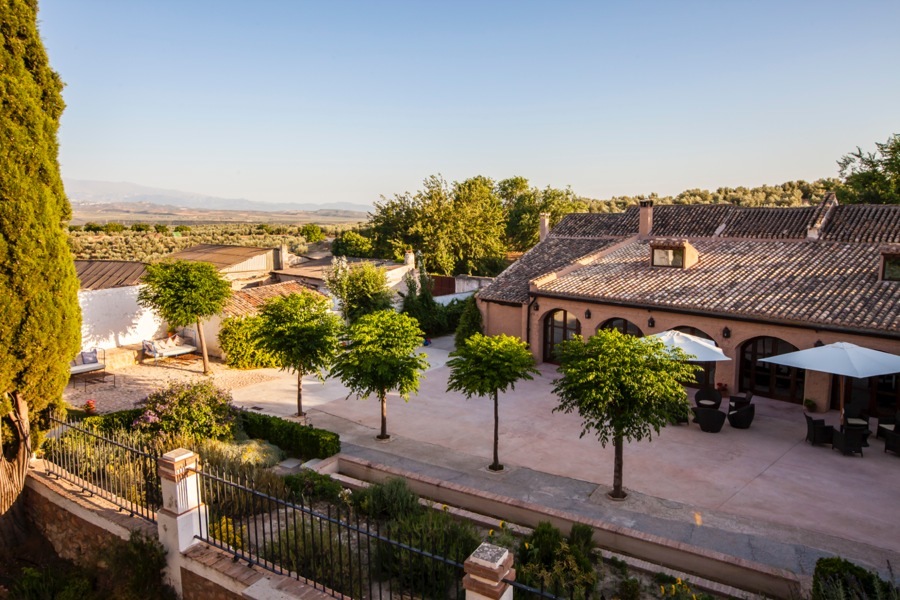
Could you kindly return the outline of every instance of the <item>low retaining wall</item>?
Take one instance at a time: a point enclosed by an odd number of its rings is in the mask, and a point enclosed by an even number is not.
[[[348,456],[337,455],[319,463],[315,469],[324,473],[338,473],[367,482],[382,483],[392,478],[403,477],[414,492],[433,501],[496,517],[533,528],[541,521],[548,521],[565,532],[570,530],[573,524],[580,523],[591,526],[595,532],[595,539],[602,548],[744,590],[775,598],[792,599],[801,597],[802,579],[792,572],[627,528],[472,488]]]

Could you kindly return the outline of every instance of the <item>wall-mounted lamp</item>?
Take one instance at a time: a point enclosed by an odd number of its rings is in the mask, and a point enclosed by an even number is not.
[[[585,319],[588,320],[591,318],[592,314],[590,310],[591,309],[587,309],[584,314]]]
[[[815,347],[820,347],[824,346],[824,344],[821,340],[817,340],[814,344]]]
[[[648,320],[647,324],[649,328],[654,328],[655,326],[655,319],[651,316]]]
[[[535,312],[539,311],[539,305],[536,301],[533,305],[533,311]]]
[[[722,334],[723,338],[727,338],[726,339],[731,337],[731,332],[730,328],[726,327],[722,330]]]

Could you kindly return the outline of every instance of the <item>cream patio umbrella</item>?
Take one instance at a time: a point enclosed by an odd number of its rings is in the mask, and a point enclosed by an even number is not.
[[[714,362],[731,360],[713,341],[685,333],[675,330],[668,330],[660,333],[649,336],[659,339],[668,347],[679,348],[687,354],[692,356],[690,362]]]
[[[840,409],[841,423],[844,424],[844,393],[846,377],[865,378],[896,373],[900,373],[900,356],[871,349],[844,342],[839,342],[771,357],[759,360],[763,362],[839,375],[840,379]]]

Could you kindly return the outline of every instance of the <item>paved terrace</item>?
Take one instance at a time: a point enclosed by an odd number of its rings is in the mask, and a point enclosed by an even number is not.
[[[540,365],[541,375],[500,398],[500,459],[508,468],[498,475],[487,470],[492,450],[492,403],[487,399],[468,399],[445,390],[449,371],[445,364],[453,339],[442,338],[426,349],[431,364],[418,394],[406,404],[394,394],[388,399],[388,428],[393,440],[387,443],[374,440],[380,423],[377,399],[345,399],[348,391],[337,381],[319,382],[313,376],[304,381],[304,407],[314,425],[340,432],[346,454],[587,516],[808,575],[818,557],[835,553],[887,573],[889,563],[900,566],[897,508],[900,497],[900,457],[883,452],[883,441],[872,438],[863,458],[845,456],[826,447],[810,447],[804,440],[806,427],[801,406],[755,397],[756,416],[750,430],[733,430],[727,423],[719,434],[702,433],[696,424],[666,427],[654,441],[628,444],[624,452],[624,485],[631,495],[623,504],[605,498],[612,481],[613,448],[603,448],[593,437],[580,438],[579,416],[552,413],[556,400],[550,389],[556,373],[553,365]],[[67,400],[76,405],[94,397],[101,412],[128,407],[167,380],[199,377],[199,365],[138,366],[118,371],[118,387],[102,384],[67,388]],[[212,376],[219,385],[231,388],[238,406],[287,417],[296,411],[296,376],[272,369],[238,372],[217,365]],[[836,411],[824,415],[828,423],[837,423]]]

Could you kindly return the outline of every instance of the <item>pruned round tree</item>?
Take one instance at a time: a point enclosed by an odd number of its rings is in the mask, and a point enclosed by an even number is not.
[[[517,380],[530,380],[539,372],[535,367],[535,361],[525,342],[519,338],[502,334],[494,336],[485,336],[480,333],[475,333],[464,340],[462,345],[450,354],[450,359],[447,363],[451,370],[447,391],[461,391],[468,399],[474,396],[491,396],[494,407],[493,461],[489,468],[496,471],[504,469],[498,458],[499,434],[499,409],[498,394],[514,388]]]
[[[141,305],[154,309],[171,327],[184,327],[195,323],[202,356],[204,373],[209,373],[209,363],[205,337],[203,333],[202,321],[221,312],[231,293],[231,285],[219,273],[215,266],[209,263],[179,260],[148,264],[142,280],[143,285],[138,294],[138,300]]]
[[[410,394],[418,390],[421,372],[429,367],[426,354],[414,352],[423,342],[423,333],[414,318],[389,310],[385,310],[362,316],[349,329],[347,336],[347,345],[337,359],[331,371],[332,375],[337,377],[349,388],[350,393],[364,399],[373,394],[378,397],[381,407],[381,429],[378,439],[385,440],[390,438],[387,432],[387,393],[397,391],[407,402]]]
[[[36,2],[0,2],[0,29],[4,41],[0,49],[0,228],[0,408],[0,550],[9,548],[19,530],[21,504],[15,502],[22,491],[32,450],[36,415],[52,404],[59,404],[69,374],[68,365],[80,346],[81,318],[77,295],[79,285],[67,241],[66,221],[72,216],[59,173],[57,131],[64,104],[61,96],[62,82],[51,68],[37,29]]]
[[[304,416],[302,401],[302,377],[312,373],[323,380],[325,371],[331,366],[340,349],[340,337],[343,325],[339,317],[329,311],[331,303],[328,298],[316,292],[310,291],[271,299],[260,310],[261,323],[258,332],[258,344],[274,357],[282,370],[293,370],[297,375],[297,402],[298,416]]]
[[[554,381],[554,390],[560,401],[554,412],[578,412],[582,419],[581,437],[590,432],[595,434],[604,448],[611,440],[615,449],[613,489],[609,496],[619,499],[626,497],[623,487],[623,441],[640,441],[660,432],[660,428],[684,415],[689,409],[686,392],[681,382],[694,380],[698,366],[687,363],[688,356],[676,348],[667,348],[660,340],[653,338],[639,338],[611,330],[602,329],[586,341],[580,335],[556,345],[555,356],[559,363],[560,378]]]

